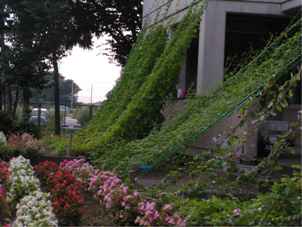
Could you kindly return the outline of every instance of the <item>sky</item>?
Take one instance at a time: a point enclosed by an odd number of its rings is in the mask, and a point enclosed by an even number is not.
[[[67,79],[72,79],[79,85],[82,90],[79,94],[79,102],[90,103],[91,97],[91,86],[92,88],[92,94],[93,102],[97,102],[102,101],[106,99],[106,95],[114,86],[116,82],[120,75],[121,68],[114,63],[110,63],[108,56],[103,55],[104,51],[106,48],[106,36],[97,40],[95,38],[93,48],[90,50],[85,50],[77,46],[73,48],[73,49],[68,56],[62,59],[59,63],[59,68],[60,74],[64,76]]]

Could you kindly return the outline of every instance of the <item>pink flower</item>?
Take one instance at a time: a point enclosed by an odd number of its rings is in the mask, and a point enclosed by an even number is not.
[[[170,204],[166,204],[161,208],[160,213],[157,209],[157,204],[153,201],[142,200],[140,193],[136,191],[131,191],[127,186],[123,184],[122,180],[116,175],[113,172],[97,170],[83,159],[67,161],[69,160],[66,160],[61,163],[60,167],[70,172],[85,185],[87,189],[95,194],[95,196],[104,207],[115,211],[119,209],[118,211],[129,212],[129,214],[138,213],[137,217],[135,219],[135,223],[141,226],[169,225],[180,226],[186,226],[186,221],[178,215],[173,213],[173,206]],[[118,218],[123,218],[125,217],[124,213],[116,216]]]
[[[134,191],[133,194],[134,197],[139,197],[139,193],[136,191]]]
[[[128,187],[126,186],[122,186],[122,192],[125,194],[129,193],[128,192]]]
[[[240,208],[237,208],[233,210],[233,214],[235,217],[240,216],[241,212]]]
[[[165,212],[173,211],[172,210],[173,208],[171,204],[165,204],[163,208],[161,209]]]

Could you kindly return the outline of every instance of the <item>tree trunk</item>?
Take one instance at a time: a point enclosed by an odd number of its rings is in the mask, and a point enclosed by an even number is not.
[[[23,120],[24,122],[28,122],[30,117],[30,111],[31,113],[30,106],[30,95],[31,97],[30,91],[28,87],[23,87]]]
[[[60,114],[60,101],[59,78],[58,64],[57,59],[54,53],[53,55],[53,59],[52,61],[54,69],[54,93],[55,111],[55,133],[56,135],[60,135],[61,133]]]
[[[1,0],[0,3],[0,54],[3,55],[4,47],[5,47],[4,32],[4,19],[3,15],[4,11],[4,4]],[[4,111],[5,107],[4,108],[4,103],[5,93],[3,89],[4,89],[4,75],[5,77],[4,71],[0,71],[0,111]],[[0,63],[3,64],[4,64],[4,62]]]
[[[13,100],[12,87],[9,85],[7,89],[8,103],[8,113],[12,115],[13,111]]]
[[[16,119],[16,115],[19,99],[19,87],[17,87],[16,90],[14,103],[13,108],[13,118]]]
[[[0,111],[3,111],[3,86],[1,82],[0,83]]]
[[[2,89],[3,93],[3,111],[6,112],[7,112],[7,90],[5,86],[5,84]]]

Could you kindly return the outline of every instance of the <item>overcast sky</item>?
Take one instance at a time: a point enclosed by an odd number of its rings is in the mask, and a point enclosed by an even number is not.
[[[82,49],[77,46],[71,51],[70,55],[64,58],[60,61],[59,68],[61,74],[67,79],[72,79],[79,85],[82,90],[79,94],[79,101],[89,103],[90,101],[91,86],[93,86],[93,102],[96,102],[104,100],[106,95],[114,86],[116,82],[120,75],[120,67],[116,66],[114,63],[110,63],[108,57],[103,55],[102,52],[106,47],[105,44],[105,38],[98,39],[100,40],[95,40],[94,44],[94,48],[90,50],[86,50]]]

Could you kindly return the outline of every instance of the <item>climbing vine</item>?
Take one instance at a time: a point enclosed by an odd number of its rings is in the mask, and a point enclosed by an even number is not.
[[[158,58],[161,54],[166,44],[166,32],[164,28],[159,26],[145,34],[141,34],[138,42],[130,53],[127,64],[123,70],[122,76],[109,96],[107,101],[104,102],[94,118],[91,121],[87,127],[83,129],[76,135],[74,149],[78,151],[82,150],[86,151],[94,149],[94,145],[105,131],[116,121],[132,99],[132,98],[151,72],[154,65]]]
[[[203,8],[202,6],[200,10],[196,12],[190,11],[184,20],[179,24],[177,29],[172,38],[168,43],[163,53],[158,60],[151,73],[146,79],[145,83],[140,88],[133,97],[126,109],[117,120],[100,139],[100,144],[109,144],[118,140],[128,140],[137,139],[145,137],[156,124],[160,123],[162,119],[160,111],[168,96],[175,88],[179,72],[183,63],[185,54],[193,38],[197,33],[200,20],[200,15]]]
[[[204,132],[218,121],[238,110],[248,103],[248,100],[260,92],[258,90],[268,83],[277,74],[286,72],[289,73],[292,69],[292,64],[301,58],[301,47],[300,43],[301,37],[301,32],[299,28],[299,22],[298,22],[279,37],[254,60],[246,66],[241,69],[237,74],[225,82],[224,86],[207,97],[198,97],[192,98],[189,102],[187,110],[181,113],[176,117],[170,121],[163,124],[162,128],[158,131],[154,131],[150,135],[143,139],[130,142],[120,141],[113,144],[108,144],[99,149],[94,158],[99,165],[108,168],[116,168],[122,170],[128,169],[140,164],[149,164],[156,168],[160,167],[163,163],[167,163],[170,159],[184,152],[187,146],[195,142],[199,137]],[[171,62],[166,63],[171,65]]]

